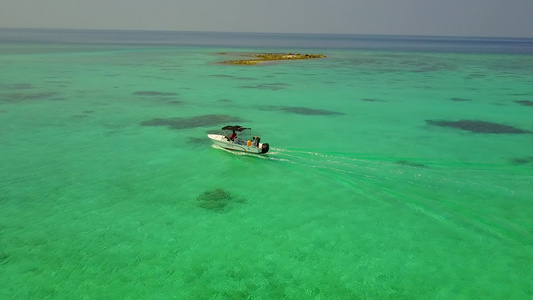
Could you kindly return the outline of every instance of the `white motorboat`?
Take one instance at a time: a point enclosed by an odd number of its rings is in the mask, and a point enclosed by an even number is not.
[[[251,135],[251,128],[246,128],[238,125],[232,126],[229,125],[222,128],[223,134],[208,134],[208,136],[214,143],[216,145],[225,149],[247,152],[258,154],[263,154],[269,152],[269,144],[260,142],[260,137]]]

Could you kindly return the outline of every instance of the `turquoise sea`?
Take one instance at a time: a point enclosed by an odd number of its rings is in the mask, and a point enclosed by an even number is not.
[[[229,33],[0,29],[0,299],[533,299],[533,39],[507,39]],[[206,135],[226,125],[245,125],[271,146],[267,155],[250,155],[213,148]],[[277,62],[251,66],[223,65],[222,61],[241,58],[242,54],[264,52],[325,54],[323,59]]]

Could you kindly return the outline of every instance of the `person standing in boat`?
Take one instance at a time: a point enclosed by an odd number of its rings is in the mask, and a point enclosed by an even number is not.
[[[233,132],[230,138],[231,141],[235,142],[237,137],[237,135],[234,129]]]
[[[254,145],[257,149],[259,146],[260,138],[257,136],[253,136],[252,145]]]

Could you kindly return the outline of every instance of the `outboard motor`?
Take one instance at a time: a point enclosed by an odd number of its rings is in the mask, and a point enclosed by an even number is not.
[[[261,149],[263,154],[268,152],[269,150],[269,144],[267,143],[263,143],[262,145],[262,149]]]

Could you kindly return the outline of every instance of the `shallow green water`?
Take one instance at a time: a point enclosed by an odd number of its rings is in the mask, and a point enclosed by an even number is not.
[[[432,125],[426,120],[475,120],[533,131],[533,107],[515,101],[533,100],[533,57],[525,55],[456,54],[322,50],[327,59],[288,62],[256,66],[232,66],[217,64],[244,49],[177,47],[149,47],[6,44],[0,59],[0,191],[0,298],[5,299],[144,299],[471,299],[475,298],[518,299],[532,298],[533,240],[533,134],[483,133]],[[223,118],[235,118],[228,123],[251,127],[272,149],[266,156],[245,155],[213,148],[205,134],[226,125]],[[177,117],[175,129],[168,126],[141,126],[144,121]],[[231,198],[213,200],[206,206],[201,196],[221,188]],[[218,115],[198,120],[192,117]]]

